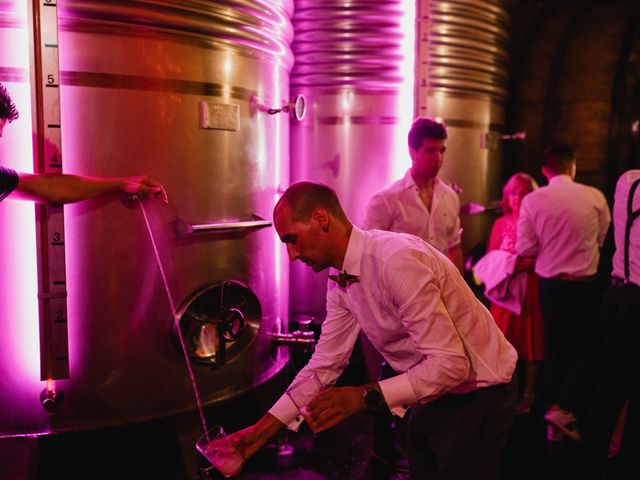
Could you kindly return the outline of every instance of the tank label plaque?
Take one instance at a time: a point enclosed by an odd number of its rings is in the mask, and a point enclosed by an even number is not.
[[[209,129],[235,131],[239,131],[239,105],[208,102],[204,101],[200,103],[200,128],[205,129]]]

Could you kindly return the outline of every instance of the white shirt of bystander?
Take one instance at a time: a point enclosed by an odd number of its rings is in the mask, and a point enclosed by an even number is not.
[[[613,259],[613,270],[612,275],[621,279],[625,279],[624,255],[628,202],[631,185],[640,178],[640,170],[629,170],[622,175],[617,182],[614,201],[613,215],[614,227],[614,234],[616,250]],[[640,216],[632,223],[629,238],[629,280],[636,285],[640,286]],[[640,211],[640,186],[636,189],[632,204],[632,212],[636,212]]]
[[[445,254],[452,248],[461,243],[461,230],[459,214],[460,208],[460,201],[457,193],[438,178],[434,178],[433,200],[430,212],[420,197],[419,190],[409,169],[403,178],[382,189],[373,196],[367,205],[365,217],[362,225],[364,230],[378,229],[382,230],[413,234],[421,238],[434,247]]]
[[[549,185],[542,187],[527,195],[522,201],[517,230],[516,250],[520,256],[537,256],[535,270],[538,275],[544,278],[551,278],[563,274],[575,276],[590,276],[596,274],[599,258],[599,250],[603,243],[611,218],[607,202],[603,194],[595,188],[575,182],[567,175],[556,175],[550,179]]]

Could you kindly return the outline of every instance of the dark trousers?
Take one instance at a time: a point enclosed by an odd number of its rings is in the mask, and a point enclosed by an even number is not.
[[[515,377],[508,383],[479,389],[463,394],[448,394],[431,403],[412,407],[410,412],[408,438],[408,445],[410,476],[411,480],[495,480],[499,479],[504,447],[513,422],[517,397],[517,381]]]
[[[607,462],[608,449],[623,403],[628,399],[627,417],[619,453],[619,470],[622,474],[615,478],[638,478],[640,469],[640,287],[630,284],[623,286],[610,286],[603,299],[604,354],[601,368],[598,372],[597,382],[583,440],[584,450],[584,479],[603,479]]]
[[[544,325],[545,339],[545,366],[544,399],[547,406],[557,403],[563,408],[572,412],[580,419],[586,415],[586,403],[591,394],[590,390],[593,385],[593,373],[598,353],[594,346],[598,344],[597,336],[600,301],[600,286],[594,281],[564,281],[540,278],[539,296]]]

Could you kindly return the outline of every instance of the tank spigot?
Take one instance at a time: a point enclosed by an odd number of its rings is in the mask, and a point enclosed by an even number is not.
[[[272,339],[275,343],[293,345],[315,345],[316,341],[313,332],[302,332],[298,330],[291,333],[278,333],[272,334]]]
[[[55,414],[64,399],[64,395],[62,389],[53,389],[45,388],[40,395],[40,400],[43,407],[49,414]]]
[[[275,108],[263,107],[262,109],[270,115],[274,115],[280,113],[292,113],[295,119],[299,121],[303,120],[306,113],[306,100],[303,94],[299,94],[291,102],[286,104],[279,108]]]
[[[311,329],[312,319],[304,319],[298,321],[299,328],[290,333],[276,333],[272,334],[272,340],[276,343],[289,345],[314,346],[316,342],[315,333]]]

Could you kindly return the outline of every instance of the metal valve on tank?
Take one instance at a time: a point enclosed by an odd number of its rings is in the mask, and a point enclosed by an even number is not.
[[[298,328],[289,333],[272,333],[272,341],[277,344],[283,344],[291,346],[300,346],[304,348],[314,346],[316,343],[315,333],[312,329],[313,323],[313,317],[306,317],[301,317],[297,320]]]
[[[273,107],[268,107],[259,103],[256,97],[251,98],[251,103],[253,107],[270,115],[274,115],[280,113],[287,113],[291,112],[296,120],[302,121],[306,113],[307,106],[305,97],[301,94],[297,94],[292,101],[279,108]]]
[[[56,413],[59,407],[64,399],[64,392],[60,389],[56,389],[47,387],[41,392],[40,396],[40,400],[43,408],[50,414]]]

